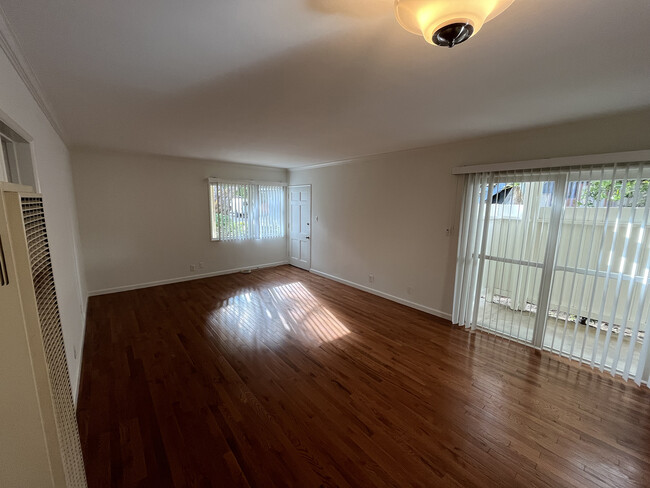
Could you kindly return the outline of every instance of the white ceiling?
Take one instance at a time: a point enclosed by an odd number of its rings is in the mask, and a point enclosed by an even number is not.
[[[434,47],[400,28],[394,18],[391,0],[0,0],[0,5],[64,129],[68,144],[159,154],[205,158],[288,167],[344,159],[650,106],[650,0],[518,0],[470,41],[451,50]]]

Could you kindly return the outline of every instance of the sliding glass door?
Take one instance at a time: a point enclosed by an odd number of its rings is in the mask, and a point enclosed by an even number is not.
[[[486,194],[486,200],[491,200],[487,209],[484,245],[481,255],[485,258],[479,272],[480,288],[477,292],[478,300],[474,322],[481,328],[527,343],[538,345],[544,325],[538,314],[539,306],[544,307],[544,296],[548,294],[550,282],[548,275],[553,269],[545,266],[548,256],[555,252],[555,242],[552,238],[558,217],[552,222],[553,204],[562,198],[556,193],[563,185],[563,178],[549,175],[513,174],[509,175],[498,175],[492,178]]]
[[[641,381],[648,376],[648,346],[646,332],[650,306],[647,283],[650,266],[650,238],[648,231],[650,204],[647,194],[650,181],[650,166],[646,164],[628,164],[616,167],[595,167],[468,175],[462,214],[453,320],[472,329],[478,328],[586,363],[592,366]]]
[[[551,295],[551,307],[544,347],[554,352],[627,377],[636,375],[643,347],[650,304],[647,285],[650,262],[650,240],[647,232],[650,212],[650,202],[647,197],[649,179],[648,170],[642,165],[611,168],[598,168],[571,171],[558,244],[558,255]]]

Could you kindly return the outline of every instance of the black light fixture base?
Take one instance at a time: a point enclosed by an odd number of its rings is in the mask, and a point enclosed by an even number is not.
[[[468,23],[453,23],[440,28],[434,34],[432,38],[433,43],[439,46],[447,47],[451,48],[465,41],[471,37],[474,32],[474,27]]]

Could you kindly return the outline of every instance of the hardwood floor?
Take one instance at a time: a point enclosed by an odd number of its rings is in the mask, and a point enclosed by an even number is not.
[[[282,267],[96,297],[90,299],[78,415],[89,486],[98,487],[369,486],[650,486],[650,391],[493,336],[468,333],[434,317],[294,268]]]

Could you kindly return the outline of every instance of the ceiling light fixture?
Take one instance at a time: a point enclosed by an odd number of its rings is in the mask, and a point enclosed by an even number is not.
[[[497,16],[509,7],[515,0],[395,0],[395,14],[398,21],[403,28],[412,33],[423,36],[427,42],[440,46],[452,47],[465,41],[478,32],[484,24]]]

